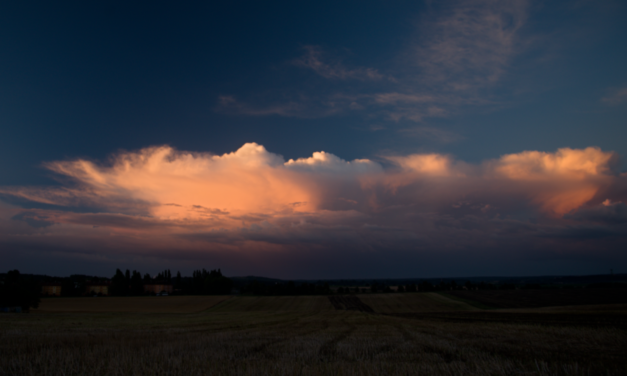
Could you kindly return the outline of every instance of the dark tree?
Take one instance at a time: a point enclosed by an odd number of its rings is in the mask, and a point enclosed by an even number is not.
[[[131,294],[134,295],[141,295],[144,293],[143,284],[141,273],[135,270],[132,273],[130,285]]]
[[[33,281],[22,276],[18,270],[12,270],[7,273],[4,284],[0,286],[0,306],[7,307],[21,307],[22,311],[27,312],[31,308],[37,308],[40,301],[40,288],[38,284]]]
[[[213,270],[205,277],[204,286],[205,294],[216,295],[220,295],[229,294],[233,286],[233,282],[228,278],[223,276],[219,268],[218,270]]]
[[[179,289],[182,288],[182,279],[180,271],[177,271],[177,273],[175,283],[175,287]]]
[[[120,269],[116,269],[116,273],[111,280],[111,294],[119,296],[127,295],[129,291],[129,284],[125,275]],[[130,283],[130,271],[129,273],[129,281]]]

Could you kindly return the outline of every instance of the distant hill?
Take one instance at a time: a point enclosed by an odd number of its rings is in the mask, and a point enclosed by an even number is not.
[[[585,285],[602,283],[627,282],[627,274],[622,273],[618,274],[587,275],[575,276],[517,276],[513,277],[497,276],[472,277],[436,278],[409,278],[359,279],[339,279],[317,280],[293,280],[298,283],[314,283],[325,282],[337,286],[345,286],[368,285],[374,283],[388,285],[398,285],[417,284],[424,281],[434,284],[442,282],[449,283],[454,281],[458,284],[462,284],[469,280],[474,284],[483,282],[493,284],[509,284],[522,285],[529,284],[552,285]]]
[[[522,285],[531,284],[559,286],[564,285],[588,285],[614,283],[627,283],[627,273],[613,274],[582,275],[560,276],[551,275],[543,276],[517,276],[513,277],[499,276],[450,277],[430,278],[372,278],[350,279],[291,279],[296,284],[310,283],[317,284],[327,283],[333,286],[362,286],[374,284],[391,285],[397,285],[418,284],[422,282],[428,282],[432,284],[447,283],[454,281],[458,284],[464,284],[467,280],[474,284],[483,282],[490,284],[507,284]],[[265,284],[285,283],[291,280],[257,276],[239,276],[237,277],[228,277],[237,285],[244,285],[254,282]],[[108,279],[104,277],[99,277],[75,274],[68,277],[60,277],[32,274],[22,274],[22,276],[33,281],[41,282],[67,278],[74,281],[82,281],[92,279]],[[5,279],[7,273],[0,273],[0,281]],[[192,277],[186,276],[182,280],[190,279]]]
[[[228,277],[235,282],[249,282],[256,281],[268,283],[269,282],[285,282],[288,280],[284,280],[272,278],[257,276],[247,276],[243,277]]]

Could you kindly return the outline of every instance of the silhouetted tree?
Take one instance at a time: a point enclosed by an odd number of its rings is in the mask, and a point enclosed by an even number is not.
[[[141,273],[135,270],[132,273],[130,285],[131,294],[134,295],[141,295],[144,293],[143,282],[142,278]]]
[[[204,286],[204,293],[212,295],[229,294],[233,286],[233,282],[228,278],[223,276],[219,268],[218,270],[213,270],[205,277]]]
[[[127,279],[124,274],[120,269],[116,269],[116,273],[111,280],[111,294],[120,296],[129,294],[128,293],[129,284],[127,283]],[[130,283],[130,271],[129,273],[129,281]]]
[[[19,306],[23,311],[27,312],[31,308],[37,308],[39,304],[40,286],[34,281],[23,277],[18,270],[12,270],[7,273],[4,284],[0,286],[0,306],[9,307]]]
[[[418,289],[420,290],[418,291],[433,291],[435,290],[435,286],[430,283],[426,281],[422,281],[419,285]]]
[[[178,289],[182,288],[182,279],[180,271],[177,271],[177,274],[175,282],[175,287]]]

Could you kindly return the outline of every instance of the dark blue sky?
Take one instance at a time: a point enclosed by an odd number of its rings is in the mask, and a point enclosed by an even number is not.
[[[412,1],[280,2],[199,2],[183,4],[168,2],[6,2],[0,5],[0,162],[0,183],[5,203],[28,209],[35,205],[6,192],[25,187],[60,187],[59,173],[43,166],[51,161],[93,160],[106,164],[109,156],[164,144],[188,152],[230,153],[253,141],[288,160],[306,157],[323,150],[345,160],[369,159],[385,166],[393,164],[388,157],[435,153],[475,165],[527,150],[554,153],[560,148],[582,149],[593,146],[615,154],[611,168],[614,174],[627,170],[617,158],[627,158],[627,2],[618,1],[587,1],[449,2]],[[87,207],[73,203],[74,211],[102,210],[107,212],[128,213],[92,203]],[[618,203],[625,191],[614,182],[606,196]],[[340,272],[324,272],[322,266],[308,275],[339,276]],[[600,189],[594,199],[585,205],[600,204]]]
[[[371,157],[384,150],[412,152],[426,149],[452,153],[465,160],[479,160],[524,150],[552,151],[563,146],[580,147],[594,145],[626,155],[626,105],[608,105],[600,99],[627,85],[627,22],[627,5],[623,2],[532,2],[509,55],[499,81],[472,94],[492,103],[449,105],[447,116],[426,117],[417,125],[456,133],[455,142],[443,142],[426,134],[399,134],[399,129],[415,127],[416,122],[403,119],[396,121],[369,110],[360,111],[340,110],[332,115],[316,114],[325,98],[338,93],[374,93],[382,91],[363,82],[333,82],[291,62],[303,55],[305,46],[317,46],[329,61],[340,61],[347,67],[369,67],[411,82],[417,88],[428,85],[412,78],[421,70],[407,61],[411,49],[430,35],[421,25],[440,15],[442,10],[419,2],[403,1],[389,5],[383,2],[288,2],[269,4],[254,2],[198,3],[183,6],[161,1],[132,4],[113,2],[84,3],[16,2],[3,4],[0,14],[0,122],[4,135],[0,140],[1,163],[0,185],[43,183],[43,174],[35,168],[44,161],[77,157],[103,158],[117,149],[133,149],[165,143],[181,149],[219,153],[235,150],[244,143],[254,141],[287,158],[303,157],[322,149],[346,159]],[[298,102],[311,107],[289,116],[276,115],[252,116],[243,113],[220,111],[218,96],[230,95],[260,108]]]

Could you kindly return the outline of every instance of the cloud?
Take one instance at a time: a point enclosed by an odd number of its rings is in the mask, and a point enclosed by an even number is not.
[[[452,170],[452,159],[448,156],[432,153],[434,154],[419,154],[401,157],[397,156],[392,157],[388,157],[388,160],[392,161],[401,167],[406,171],[413,173],[416,173],[427,176],[450,176],[454,173]]]
[[[284,160],[281,156],[267,151],[262,145],[249,142],[236,151],[220,155],[178,151],[168,146],[159,146],[115,155],[107,166],[82,159],[45,163],[46,168],[72,180],[69,186],[58,188],[1,187],[0,194],[58,207],[95,207],[107,212],[171,220],[230,217],[263,213],[271,216],[280,213],[317,212],[322,202],[363,203],[363,198],[377,196],[377,200],[397,199],[385,192],[375,192],[378,188],[393,187],[397,191],[400,187],[419,185],[443,185],[427,195],[429,201],[446,189],[459,197],[482,191],[494,195],[496,190],[506,189],[500,196],[525,194],[541,210],[562,215],[590,201],[601,188],[608,190],[612,183],[624,178],[617,175],[618,158],[616,154],[592,147],[581,149],[562,148],[553,153],[532,151],[510,154],[475,165],[456,160],[451,156],[434,153],[384,157],[397,168],[385,169],[380,163],[367,159],[345,160],[324,151],[313,153],[312,157]]]
[[[611,90],[610,94],[602,98],[601,101],[609,105],[618,105],[627,102],[627,87],[623,88]]]
[[[347,160],[323,151],[304,158],[286,160],[255,143],[250,143],[233,152],[217,155],[176,150],[168,146],[158,146],[116,154],[105,164],[81,159],[46,163],[46,167],[63,177],[64,187],[0,187],[3,197],[18,197],[21,204],[3,205],[4,215],[0,217],[0,244],[34,248],[64,245],[78,252],[85,247],[104,253],[129,252],[146,257],[172,257],[172,251],[191,259],[208,254],[254,260],[264,255],[327,254],[349,252],[452,252],[456,254],[525,244],[536,249],[549,249],[555,239],[620,242],[626,236],[623,201],[627,195],[627,175],[616,173],[617,155],[596,148],[576,149],[563,148],[553,152],[524,151],[475,164],[457,160],[452,156],[432,153],[385,157],[381,162],[365,159]],[[574,236],[579,228],[585,236]]]
[[[407,121],[419,123],[426,119],[451,116],[470,106],[496,106],[491,94],[507,71],[512,61],[524,48],[525,44],[521,32],[527,20],[529,4],[524,0],[505,2],[491,1],[463,1],[433,3],[418,20],[415,33],[405,36],[404,49],[389,57],[383,65],[386,69],[359,67],[348,67],[318,46],[306,46],[304,55],[290,62],[294,65],[311,70],[326,80],[314,87],[299,85],[295,87],[273,89],[273,93],[256,100],[250,97],[245,104],[237,101],[231,96],[220,96],[218,110],[254,116],[318,117],[352,113],[369,118],[380,118],[394,122]]]
[[[370,68],[358,68],[348,69],[341,62],[330,63],[324,62],[322,59],[323,52],[321,48],[316,46],[305,46],[305,54],[293,62],[295,65],[310,69],[312,70],[321,76],[328,79],[336,79],[345,80],[349,79],[364,80],[379,80],[388,79],[393,80],[393,78],[382,75],[376,69]]]
[[[517,53],[518,35],[527,18],[528,2],[523,0],[506,2],[487,0],[485,1],[457,1],[452,7],[448,4],[436,14],[432,13],[423,18],[420,41],[415,48],[413,57],[416,65],[422,70],[422,79],[446,85],[448,90],[463,91],[495,82],[502,76],[512,57]]]
[[[622,202],[613,202],[607,198],[604,202],[598,205],[583,207],[576,211],[566,216],[566,218],[571,218],[580,221],[592,222],[597,223],[613,225],[614,224],[623,224],[627,223],[627,205]]]
[[[300,158],[296,160],[291,159],[284,164],[288,169],[297,170],[340,173],[344,176],[347,174],[374,173],[383,172],[380,165],[367,159],[358,159],[348,162],[332,154],[322,151],[313,153],[312,157],[304,158]]]

